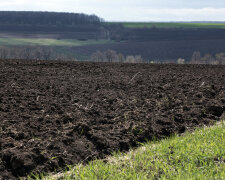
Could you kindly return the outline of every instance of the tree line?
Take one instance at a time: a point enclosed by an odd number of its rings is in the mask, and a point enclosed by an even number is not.
[[[38,46],[34,47],[30,46],[26,46],[10,47],[6,47],[2,46],[1,48],[0,46],[0,59],[4,60],[7,59],[16,59],[33,60],[48,60],[53,59],[53,54],[52,49],[51,47],[43,46]]]
[[[119,53],[115,52],[117,51],[112,50],[108,49],[110,50],[102,51],[104,52],[98,51],[96,52],[91,55],[91,61],[98,62],[112,62],[129,63],[140,63],[144,62],[141,56],[139,55],[131,56],[133,55],[124,56],[123,54]]]
[[[106,38],[106,32],[102,24],[103,19],[102,19],[95,15],[88,15],[81,13],[75,13],[43,12],[21,11],[0,11],[0,32],[7,34],[13,33],[25,35],[28,34],[45,34],[49,35],[54,34],[60,38],[64,38],[64,37],[68,38],[79,39],[102,39]]]
[[[220,39],[225,38],[225,29],[196,29],[168,28],[168,29],[152,27],[153,28],[126,28],[123,24],[119,23],[107,23],[101,18],[95,15],[89,15],[81,13],[52,12],[45,12],[23,11],[0,11],[0,32],[25,32],[34,33],[58,32],[66,34],[75,32],[79,32],[88,34],[92,33],[97,34],[101,34],[101,38],[114,40],[117,41],[157,41],[161,40],[165,41],[172,40],[170,41],[181,40],[189,40],[212,39]],[[74,38],[80,38],[79,34],[75,34]]]
[[[61,53],[57,52],[57,49],[55,49],[50,46],[0,46],[0,60],[11,60],[15,59],[28,60],[54,60],[73,61],[77,61],[76,57],[75,57],[72,55],[64,53]]]
[[[140,56],[142,55],[129,55],[125,56],[121,53],[117,53],[116,51],[108,49],[109,50],[103,51],[98,51],[92,54],[89,60],[95,62],[108,62],[131,63],[166,63],[189,64],[205,64],[224,65],[225,63],[225,53],[218,53],[213,56],[213,55],[209,54],[209,53],[202,56],[200,52],[196,50],[193,54],[191,59],[187,61],[183,58],[179,58],[176,60],[171,61],[171,60],[166,61],[152,60],[145,60]],[[63,54],[56,53],[54,49],[52,47],[48,46],[16,46],[14,47],[0,46],[0,59],[2,60],[13,59],[36,60],[66,60],[79,61],[75,57],[71,55]]]
[[[219,53],[215,54],[215,56],[212,55],[208,53],[202,56],[200,52],[199,51],[195,51],[192,56],[192,57],[190,61],[191,64],[211,64],[220,65],[225,64],[225,53]]]
[[[101,52],[102,51],[98,51],[92,54],[91,57],[91,61],[98,62],[112,62],[131,63],[144,63],[142,62],[149,63],[168,63],[187,64],[208,64],[221,65],[225,64],[225,53],[218,53],[214,56],[208,53],[203,56],[200,55],[202,54],[198,51],[195,51],[192,56],[192,58],[188,61],[182,58],[178,58],[177,60],[171,60],[160,62],[162,61],[156,60],[143,60],[141,56],[139,55],[134,56],[132,55],[124,56],[124,55],[113,50],[108,50]]]
[[[57,26],[61,26],[65,25],[70,26],[74,26],[78,24],[100,24],[100,22],[104,20],[95,15],[88,15],[81,13],[76,13],[56,12],[43,12],[23,11],[0,11],[0,24],[4,24],[25,25],[48,25],[53,26],[51,25]]]

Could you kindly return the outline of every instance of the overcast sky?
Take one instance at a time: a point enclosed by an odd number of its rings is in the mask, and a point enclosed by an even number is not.
[[[107,21],[225,21],[225,0],[0,0],[0,10],[6,10],[29,11],[46,11],[69,12],[76,12],[90,14],[94,14],[99,16]]]

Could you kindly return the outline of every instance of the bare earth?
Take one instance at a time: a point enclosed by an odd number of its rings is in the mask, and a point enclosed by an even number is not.
[[[225,117],[225,66],[195,65],[167,65],[90,63],[47,61],[0,61],[0,179],[15,179],[26,176],[32,172],[51,172],[65,168],[67,164],[84,163],[96,158],[103,158],[116,150],[125,151],[141,142],[153,139],[166,137],[174,133],[182,133],[187,130],[191,130],[197,126],[208,125]]]

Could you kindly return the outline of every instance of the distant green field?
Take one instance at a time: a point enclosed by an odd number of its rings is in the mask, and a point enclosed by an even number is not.
[[[157,23],[149,22],[120,22],[121,25],[122,23],[125,27],[132,28],[150,28],[154,27],[163,28],[216,28],[225,29],[225,23],[165,23],[155,22]],[[113,21],[112,23],[114,23]]]
[[[48,39],[40,38],[42,39],[36,38],[0,38],[0,46],[25,46],[30,45],[47,46],[82,46],[87,45],[102,44],[110,42],[109,40],[88,40],[84,41],[73,39],[64,39],[60,40],[54,39]]]
[[[71,47],[78,46],[92,45],[101,44],[113,43],[113,41],[107,40],[85,40],[85,41],[74,39],[59,39],[61,40],[46,38],[0,38],[0,47],[2,46],[11,47],[15,47],[26,46],[24,47],[33,46],[50,46],[54,57],[60,57],[62,56],[66,58],[69,57],[73,57],[80,60],[85,60],[91,58],[88,56],[81,55],[78,53],[73,51]]]

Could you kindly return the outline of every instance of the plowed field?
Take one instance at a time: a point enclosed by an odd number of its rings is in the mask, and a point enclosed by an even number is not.
[[[225,66],[193,65],[166,65],[132,64],[83,63],[74,62],[42,61],[0,61],[0,179],[15,179],[19,177],[24,177],[32,172],[49,172],[66,168],[66,164],[84,163],[96,158],[102,158],[117,150],[124,151],[154,137],[161,138],[168,136],[174,133],[182,133],[195,127],[203,125],[208,125],[225,117]]]

